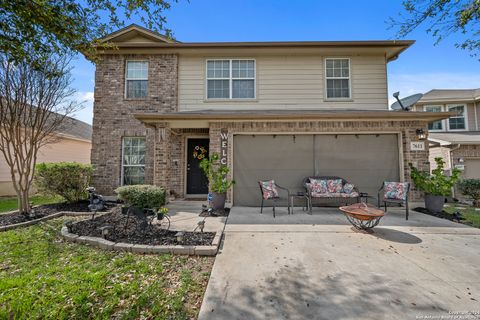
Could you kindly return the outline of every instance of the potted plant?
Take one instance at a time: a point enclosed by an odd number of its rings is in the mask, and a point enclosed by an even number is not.
[[[223,210],[225,207],[226,193],[232,186],[235,182],[230,179],[225,178],[230,171],[227,165],[220,164],[219,159],[220,158],[218,153],[212,153],[208,158],[204,158],[200,163],[200,167],[205,174],[209,182],[211,193],[212,191],[213,197],[211,205],[214,210]]]
[[[425,206],[428,211],[435,213],[442,212],[445,201],[445,197],[450,196],[454,185],[456,184],[460,176],[460,169],[454,168],[449,176],[445,174],[444,169],[445,163],[442,158],[434,158],[437,166],[431,173],[426,171],[420,171],[411,164],[409,164],[411,171],[411,177],[416,187],[420,190],[425,192]]]
[[[124,201],[126,205],[122,208],[122,212],[125,213],[129,210],[135,215],[151,215],[155,213],[157,209],[161,208],[165,203],[165,192],[163,188],[151,185],[131,185],[129,186],[123,186],[116,189],[115,191],[118,195],[119,199]]]

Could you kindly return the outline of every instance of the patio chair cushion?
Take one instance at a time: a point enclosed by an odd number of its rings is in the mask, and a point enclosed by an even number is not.
[[[384,182],[384,199],[405,200],[406,200],[407,196],[408,188],[408,183],[396,182]]]
[[[312,197],[317,198],[333,198],[337,197],[342,198],[349,198],[358,197],[359,195],[356,191],[349,193],[340,192],[336,193],[328,193],[330,192],[322,193],[312,192]]]
[[[353,192],[354,188],[354,185],[350,183],[346,183],[343,187],[343,193],[349,194]]]
[[[310,185],[309,183],[312,192],[323,193],[329,192],[328,191],[327,184],[327,180],[324,180],[310,179]]]
[[[327,180],[327,191],[330,193],[341,193],[343,187],[342,180],[340,179],[337,179],[333,180]]]
[[[262,191],[262,195],[264,199],[268,199],[277,198],[279,194],[274,180],[267,180],[265,181],[259,181]]]

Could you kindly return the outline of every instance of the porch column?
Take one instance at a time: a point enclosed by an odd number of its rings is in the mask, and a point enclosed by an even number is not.
[[[422,191],[416,189],[411,176],[411,171],[409,165],[411,163],[415,167],[422,171],[430,171],[429,154],[429,149],[428,140],[422,140],[424,148],[423,150],[412,150],[412,142],[419,142],[416,131],[418,129],[422,129],[426,132],[428,132],[428,126],[426,122],[413,122],[409,127],[404,130],[403,134],[404,174],[405,182],[409,182],[411,186],[410,197],[410,201],[419,201],[423,199],[424,195]]]
[[[170,169],[171,161],[171,131],[170,127],[168,123],[160,123],[155,126],[155,137],[154,160],[154,185],[160,186],[164,187],[167,192],[167,197],[171,188],[170,183],[171,167]]]

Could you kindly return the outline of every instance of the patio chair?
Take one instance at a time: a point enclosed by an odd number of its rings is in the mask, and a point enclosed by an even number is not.
[[[266,180],[262,181],[258,181],[259,186],[260,188],[262,200],[261,203],[261,209],[260,213],[263,213],[263,209],[264,201],[267,200],[272,200],[273,202],[273,216],[275,219],[275,213],[276,201],[280,199],[279,193],[278,191],[279,189],[287,192],[287,202],[289,198],[290,200],[290,193],[288,189],[280,186],[276,184],[274,180]],[[290,214],[290,208],[291,207],[287,206],[288,214]]]
[[[386,180],[378,191],[378,207],[380,207],[382,201],[384,205],[385,211],[387,213],[387,203],[405,204],[406,212],[406,220],[408,220],[409,215],[408,196],[410,187],[410,183],[406,182],[388,182]]]

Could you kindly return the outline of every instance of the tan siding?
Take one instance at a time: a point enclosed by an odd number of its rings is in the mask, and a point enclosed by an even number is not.
[[[365,109],[386,109],[388,105],[387,94],[386,63],[383,56],[359,56],[351,57],[351,66],[352,100],[341,102],[324,101],[324,56],[246,56],[242,58],[252,58],[256,60],[257,72],[257,96],[255,101],[205,101],[205,60],[210,57],[182,55],[179,59],[179,111],[211,109],[322,109],[358,108]]]
[[[66,139],[62,139],[60,142],[42,147],[39,151],[37,163],[44,162],[57,162],[68,161],[82,163],[90,163],[91,143],[76,140]],[[10,170],[2,154],[0,157],[0,182],[4,187],[0,189],[0,196],[14,194],[12,187],[7,188],[6,185],[10,185],[11,179]],[[10,189],[10,193],[6,191]]]

